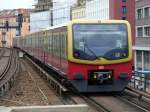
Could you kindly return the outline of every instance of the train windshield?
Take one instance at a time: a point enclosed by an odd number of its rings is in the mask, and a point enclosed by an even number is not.
[[[91,60],[100,59],[101,57],[112,60],[126,58],[128,57],[128,37],[127,28],[126,24],[74,24],[73,27],[73,45],[74,49],[73,50],[74,54],[73,54],[75,58],[87,60]]]

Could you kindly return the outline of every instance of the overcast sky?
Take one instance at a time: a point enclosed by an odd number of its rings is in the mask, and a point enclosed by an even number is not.
[[[35,0],[0,0],[0,10],[5,9],[11,9],[24,8],[33,8],[33,5],[36,3]],[[67,1],[69,0],[54,0],[54,2],[60,2],[61,1],[62,2]],[[77,0],[70,0],[71,2],[75,2]]]
[[[34,5],[34,0],[0,0],[0,9],[11,9],[24,8],[32,8],[33,3]]]

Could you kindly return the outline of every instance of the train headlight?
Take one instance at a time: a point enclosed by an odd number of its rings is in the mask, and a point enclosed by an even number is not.
[[[94,79],[97,79],[97,75],[95,73],[94,75]]]
[[[111,75],[109,75],[108,78],[111,79]]]

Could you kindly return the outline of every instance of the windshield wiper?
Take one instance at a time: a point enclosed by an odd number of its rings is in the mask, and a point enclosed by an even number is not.
[[[100,59],[96,54],[86,43],[87,43],[85,39],[84,40],[84,36],[83,38],[84,46],[96,57],[94,58],[100,60]]]

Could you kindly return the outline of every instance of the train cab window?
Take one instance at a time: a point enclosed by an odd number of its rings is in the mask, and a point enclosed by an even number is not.
[[[84,24],[77,24],[73,25],[73,43],[74,51],[73,49],[74,54],[73,54],[75,58],[79,59],[88,60],[95,60],[100,58],[101,57],[105,58],[109,60],[112,60],[126,58],[128,57],[128,41],[127,26],[124,24]]]

